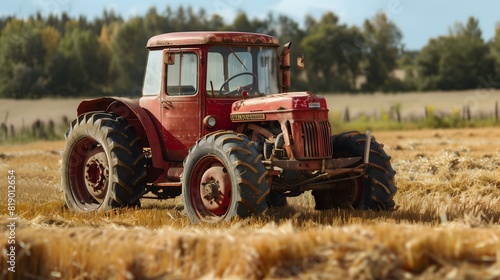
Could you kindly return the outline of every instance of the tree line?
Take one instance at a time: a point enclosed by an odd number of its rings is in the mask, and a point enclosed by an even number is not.
[[[306,71],[292,70],[292,89],[320,92],[389,92],[439,90],[457,90],[483,87],[500,87],[500,26],[497,26],[495,37],[489,41],[484,41],[477,19],[471,17],[466,23],[455,23],[448,34],[432,39],[421,50],[407,51],[402,43],[403,32],[383,13],[378,13],[372,18],[366,19],[362,26],[350,26],[340,23],[338,16],[331,12],[326,12],[319,20],[306,15],[303,26],[286,15],[268,14],[264,19],[250,18],[243,12],[239,13],[231,23],[226,23],[220,15],[209,15],[202,9],[196,11],[190,7],[174,9],[167,6],[163,12],[152,6],[145,15],[133,17],[126,20],[114,12],[105,10],[102,15],[91,20],[83,16],[72,18],[67,14],[43,16],[38,13],[26,19],[11,17],[0,17],[0,98],[22,98],[117,95],[140,96],[146,60],[145,44],[150,37],[156,34],[179,31],[228,30],[263,33],[275,36],[283,43],[293,41],[293,49],[302,51],[306,59]]]

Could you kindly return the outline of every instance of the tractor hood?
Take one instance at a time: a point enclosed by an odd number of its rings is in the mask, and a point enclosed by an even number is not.
[[[309,92],[292,92],[290,93],[284,93],[240,100],[233,103],[231,115],[231,120],[235,121],[242,120],[251,120],[254,113],[257,116],[264,112],[272,112],[300,110],[327,110],[327,102],[323,96],[317,96]]]

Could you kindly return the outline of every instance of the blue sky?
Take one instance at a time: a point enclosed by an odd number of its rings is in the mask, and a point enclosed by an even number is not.
[[[403,34],[403,42],[407,49],[419,49],[428,43],[428,39],[447,34],[450,27],[457,22],[466,22],[469,16],[473,16],[479,19],[481,29],[483,33],[483,39],[490,40],[494,35],[496,23],[500,23],[500,0],[484,0],[480,1],[464,0],[252,0],[189,0],[175,1],[143,0],[139,1],[125,0],[87,0],[83,1],[71,0],[0,0],[0,16],[13,15],[25,17],[39,11],[43,14],[66,12],[73,16],[84,15],[91,19],[100,15],[104,9],[113,9],[126,18],[136,15],[143,15],[149,7],[156,6],[159,12],[164,11],[166,7],[190,6],[196,10],[203,8],[210,14],[216,13],[222,16],[227,22],[231,22],[235,15],[240,11],[244,11],[251,19],[256,17],[263,18],[270,12],[276,15],[281,14],[288,15],[302,25],[307,14],[319,19],[327,11],[332,11],[340,17],[340,21],[349,25],[361,25],[365,19],[373,17],[377,11],[385,11],[401,30]]]

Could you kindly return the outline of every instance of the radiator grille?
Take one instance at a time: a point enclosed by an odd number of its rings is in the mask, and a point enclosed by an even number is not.
[[[304,157],[309,158],[331,158],[333,154],[333,148],[331,140],[331,132],[330,125],[328,121],[311,121],[301,123],[302,130],[303,136],[303,147]]]

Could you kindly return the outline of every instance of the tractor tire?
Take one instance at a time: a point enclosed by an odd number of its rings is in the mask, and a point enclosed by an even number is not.
[[[266,179],[267,171],[261,161],[262,156],[257,150],[253,141],[251,141],[244,135],[228,131],[222,131],[209,134],[198,140],[196,144],[191,148],[188,155],[184,161],[184,172],[182,176],[182,192],[186,213],[191,223],[228,221],[235,217],[245,218],[254,215],[258,215],[267,209],[266,197],[269,193],[269,187]]]
[[[92,112],[80,116],[72,122],[70,129],[66,132],[66,141],[62,156],[62,186],[65,202],[68,208],[79,212],[104,211],[119,207],[138,206],[145,191],[146,161],[140,139],[136,135],[132,126],[128,124],[126,119],[115,114],[100,112]]]
[[[312,192],[316,203],[315,209],[320,210],[335,208],[349,208],[365,210],[392,210],[395,205],[393,198],[397,190],[394,184],[394,176],[396,173],[393,169],[390,162],[390,158],[383,149],[383,145],[378,143],[372,136],[370,146],[369,165],[364,175],[360,177],[344,181],[337,184],[335,189],[329,190],[316,190]],[[333,158],[346,157],[356,157],[360,156],[364,158],[366,138],[366,135],[356,131],[354,131],[332,136],[334,151]]]

